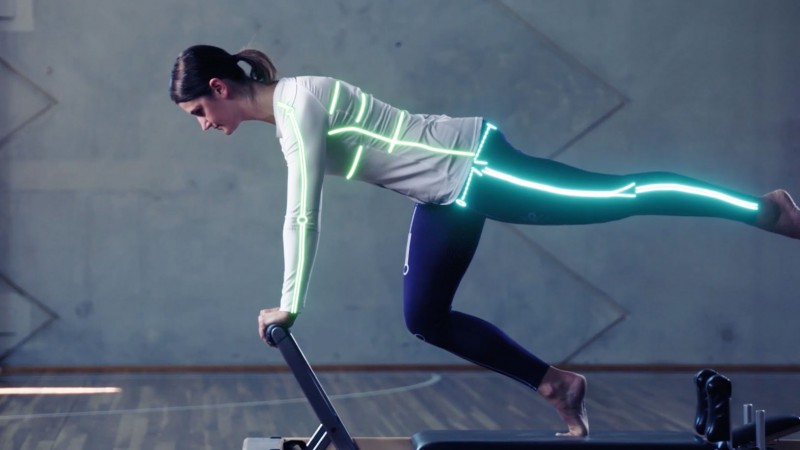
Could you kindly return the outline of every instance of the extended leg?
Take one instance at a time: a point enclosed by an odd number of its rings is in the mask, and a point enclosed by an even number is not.
[[[513,148],[498,130],[489,134],[481,155],[476,159],[469,184],[459,203],[497,220],[514,223],[543,224],[582,224],[606,222],[636,215],[705,216],[738,221],[795,238],[800,238],[800,211],[785,191],[776,191],[759,198],[743,194],[696,179],[668,172],[653,172],[619,176],[588,172],[550,160],[532,157]]]
[[[568,423],[571,435],[586,435],[588,428],[583,410],[583,396],[585,389],[585,379],[579,375],[554,369],[526,350],[491,323],[476,317],[452,310],[451,305],[459,284],[471,261],[478,244],[485,218],[471,211],[455,206],[417,205],[410,229],[404,280],[404,308],[407,327],[420,339],[449,351],[463,358],[517,380],[534,389],[543,388],[540,392],[559,412]]]

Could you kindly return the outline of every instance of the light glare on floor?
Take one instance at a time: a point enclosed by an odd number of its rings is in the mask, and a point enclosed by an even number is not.
[[[11,388],[0,388],[0,395],[73,395],[96,394],[110,394],[119,393],[123,390],[117,387],[13,387]]]

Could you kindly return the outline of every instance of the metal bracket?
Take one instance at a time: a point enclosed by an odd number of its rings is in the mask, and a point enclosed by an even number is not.
[[[332,442],[337,450],[358,450],[350,434],[340,419],[318,379],[291,333],[286,328],[276,325],[269,325],[267,332],[267,339],[270,345],[278,348],[311,405],[321,423],[307,444],[307,448],[313,450],[323,450]]]

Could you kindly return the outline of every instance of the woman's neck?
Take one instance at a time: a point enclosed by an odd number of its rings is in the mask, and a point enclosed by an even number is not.
[[[267,85],[256,83],[254,85],[254,96],[248,99],[244,107],[245,111],[245,120],[256,120],[265,122],[275,124],[275,118],[273,104],[273,95],[277,83]]]

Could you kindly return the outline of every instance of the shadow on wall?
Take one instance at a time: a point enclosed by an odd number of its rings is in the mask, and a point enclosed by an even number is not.
[[[9,162],[14,158],[8,155],[8,146],[18,133],[52,108],[58,102],[4,59],[0,58],[0,120],[0,158],[3,162],[0,166],[0,365],[4,365],[10,355],[27,341],[37,332],[45,327],[57,317],[55,313],[29,294],[12,280],[14,224],[13,209],[14,195]]]

